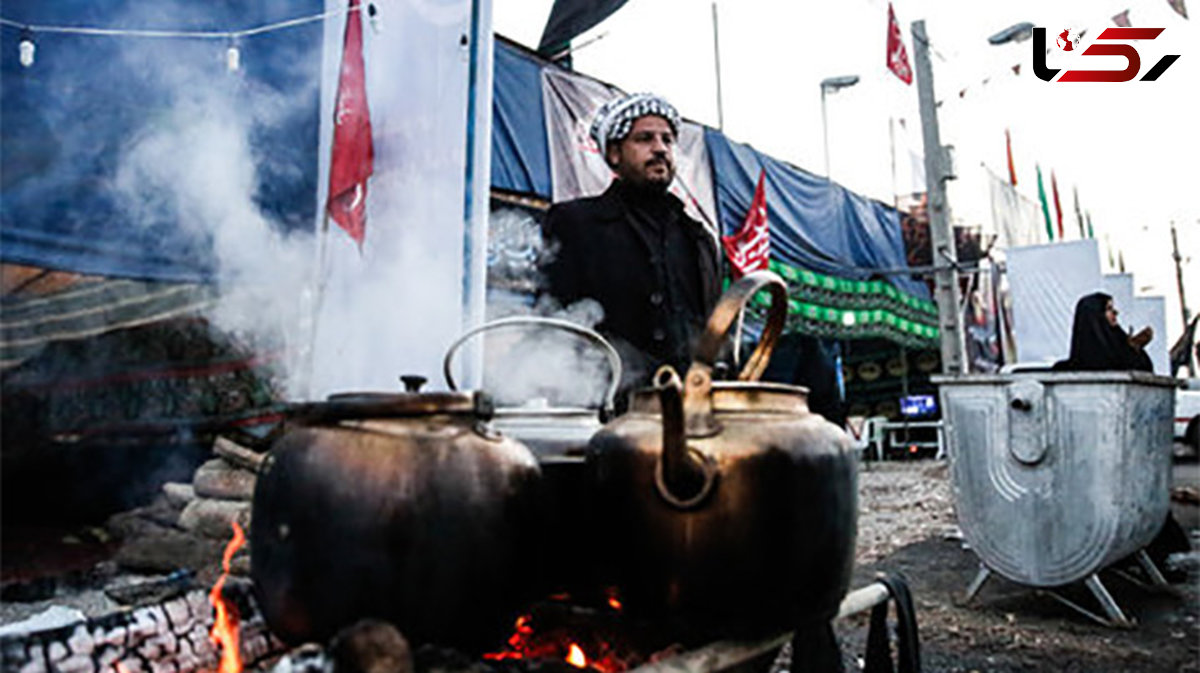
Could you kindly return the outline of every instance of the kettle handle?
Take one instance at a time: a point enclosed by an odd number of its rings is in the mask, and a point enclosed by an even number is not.
[[[536,325],[556,328],[574,333],[590,340],[604,352],[608,362],[611,378],[606,390],[602,410],[605,415],[611,415],[614,408],[614,400],[622,375],[623,370],[620,357],[614,347],[602,336],[593,330],[563,319],[534,316],[515,316],[487,322],[462,334],[448,349],[443,359],[443,375],[450,390],[457,391],[457,386],[452,374],[452,362],[457,350],[469,339],[486,331],[507,327]]]
[[[749,273],[731,284],[712,311],[696,350],[695,361],[711,367],[715,362],[728,331],[746,305],[760,290],[767,289],[771,294],[771,302],[767,320],[759,343],[739,374],[738,379],[744,381],[757,381],[765,370],[772,352],[784,326],[787,310],[787,287],[785,281],[772,271],[763,270]]]

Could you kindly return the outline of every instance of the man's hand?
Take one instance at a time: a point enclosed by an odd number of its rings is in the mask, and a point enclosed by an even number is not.
[[[1129,344],[1135,348],[1143,348],[1153,339],[1153,331],[1151,327],[1147,326],[1135,334],[1129,337]]]

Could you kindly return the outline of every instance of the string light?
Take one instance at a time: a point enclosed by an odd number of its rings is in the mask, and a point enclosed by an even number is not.
[[[19,62],[26,68],[31,67],[35,59],[36,45],[33,38],[34,32],[100,36],[115,36],[149,38],[218,39],[227,41],[226,55],[226,66],[231,72],[241,69],[240,50],[237,41],[241,38],[275,31],[320,21],[330,17],[360,11],[360,5],[296,18],[236,31],[198,31],[174,30],[119,29],[77,26],[45,25],[28,24],[0,17],[0,24],[15,27],[21,30],[19,45]],[[369,3],[368,12],[373,29],[377,32],[381,29],[377,10],[374,3]]]
[[[19,61],[22,66],[28,68],[32,66],[34,62],[36,49],[36,45],[33,40],[33,34],[30,29],[26,28],[22,30],[19,45]]]
[[[226,52],[226,63],[227,69],[231,72],[237,72],[240,68],[240,51],[236,40],[232,39],[229,42]]]

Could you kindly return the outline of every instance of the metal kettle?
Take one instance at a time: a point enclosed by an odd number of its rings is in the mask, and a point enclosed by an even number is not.
[[[752,273],[733,283],[712,312],[689,370],[682,379],[667,366],[656,374],[654,387],[636,392],[629,412],[609,423],[591,439],[587,456],[596,514],[596,548],[605,554],[603,580],[615,584],[629,613],[680,625],[688,633],[758,632],[766,628],[792,627],[834,615],[850,581],[856,533],[857,460],[844,431],[808,410],[804,387],[758,382],[785,322],[787,287],[777,275],[766,271]],[[772,301],[760,342],[736,381],[713,381],[713,365],[729,329],[749,301],[761,290],[769,290]]]
[[[492,430],[487,423],[493,412],[491,401],[483,393],[419,393],[415,379],[406,379],[407,393],[353,393],[332,396],[329,401],[293,405],[285,432],[273,446],[258,479],[253,501],[251,573],[260,605],[273,632],[290,643],[325,640],[341,628],[366,616],[389,620],[416,642],[436,642],[479,651],[501,641],[514,616],[532,595],[540,525],[537,502],[541,471],[527,447]]]
[[[515,316],[491,321],[465,332],[448,349],[443,362],[443,374],[450,389],[458,387],[452,375],[454,355],[468,339],[488,331],[539,328],[547,328],[572,334],[585,340],[602,353],[607,363],[609,376],[599,408],[551,406],[543,400],[533,400],[519,406],[496,406],[490,425],[497,431],[528,446],[535,456],[542,473],[538,499],[543,529],[540,536],[537,590],[543,595],[564,591],[580,593],[594,586],[591,565],[585,561],[593,556],[592,508],[585,455],[589,441],[613,412],[615,395],[622,377],[622,363],[616,349],[602,336],[593,330],[562,319],[533,316]]]

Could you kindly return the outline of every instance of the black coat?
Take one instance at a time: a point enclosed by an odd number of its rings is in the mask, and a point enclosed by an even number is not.
[[[693,344],[670,343],[678,332],[671,327],[671,292],[663,288],[662,249],[657,237],[632,214],[616,180],[602,195],[557,204],[549,210],[544,225],[550,260],[543,266],[545,289],[565,306],[585,298],[596,300],[604,310],[604,320],[596,327],[615,344],[627,369],[622,388],[644,384],[660,364],[669,363],[679,368],[687,366]],[[720,293],[719,259],[715,240],[701,224],[684,213],[682,202],[667,194],[673,226],[681,227],[684,234],[673,239],[684,242],[684,252],[694,265],[701,294],[702,315],[691,316],[690,339],[695,340]]]

